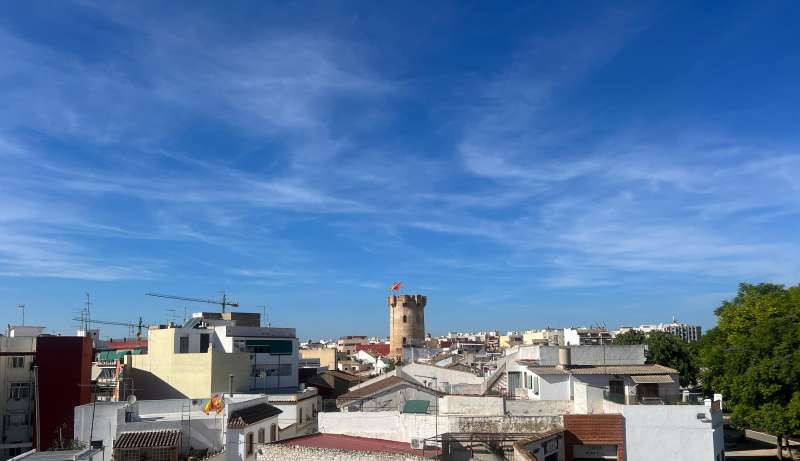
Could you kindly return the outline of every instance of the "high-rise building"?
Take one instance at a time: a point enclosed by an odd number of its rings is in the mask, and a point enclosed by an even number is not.
[[[701,334],[701,327],[697,325],[691,325],[677,321],[677,319],[673,316],[672,323],[666,324],[662,323],[656,324],[643,324],[637,327],[633,327],[621,326],[617,333],[617,334],[626,332],[632,330],[637,330],[646,333],[654,331],[663,331],[679,337],[687,342],[699,341]]]
[[[388,297],[390,329],[390,355],[397,359],[402,357],[403,347],[425,347],[425,334],[424,311],[427,299],[424,295],[416,294],[414,295],[392,295]]]

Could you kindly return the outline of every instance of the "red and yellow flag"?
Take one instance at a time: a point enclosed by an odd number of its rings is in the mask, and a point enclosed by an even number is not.
[[[218,394],[214,394],[208,401],[204,407],[203,412],[207,415],[214,411],[218,414],[222,412],[225,406],[224,399]]]

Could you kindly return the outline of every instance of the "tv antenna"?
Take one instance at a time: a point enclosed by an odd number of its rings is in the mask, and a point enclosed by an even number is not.
[[[160,298],[173,299],[193,302],[213,304],[220,305],[222,313],[226,313],[226,307],[239,307],[239,302],[231,302],[227,297],[226,293],[223,290],[221,300],[216,300],[200,298],[192,298],[166,294],[152,293],[146,293],[147,296],[160,297]]]
[[[25,305],[23,304],[18,304],[17,307],[18,310],[21,311],[22,317],[22,326],[26,325],[25,324]]]
[[[81,322],[87,326],[85,330],[88,333],[91,323],[105,325],[112,325],[128,327],[132,333],[135,328],[137,331],[136,335],[137,339],[141,339],[143,327],[147,329],[148,325],[144,323],[140,316],[137,323],[123,322],[115,321],[93,320],[88,321],[83,315],[83,312],[81,317],[72,318],[73,320]]]

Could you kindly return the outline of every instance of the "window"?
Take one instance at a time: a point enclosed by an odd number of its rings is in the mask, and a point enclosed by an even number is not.
[[[539,376],[534,376],[533,379],[533,386],[534,394],[538,395],[540,390]]]
[[[270,442],[274,442],[277,441],[278,435],[277,429],[277,425],[276,424],[272,424],[270,428]]]
[[[8,358],[8,368],[23,368],[24,366],[24,357],[22,356],[13,356]]]
[[[292,376],[292,364],[259,364],[252,366],[251,376],[255,377],[282,376]]]
[[[9,414],[5,415],[5,426],[19,426],[28,424],[28,415],[24,413],[15,413],[13,414]]]
[[[624,394],[624,382],[621,380],[610,380],[609,383],[609,393],[612,394],[617,394],[621,395]]]
[[[298,407],[298,424],[302,424],[303,420],[303,411],[302,407]]]
[[[170,458],[170,454],[171,448],[153,448],[151,451],[151,455],[149,459],[151,461],[169,461],[171,457]]]
[[[249,339],[245,340],[237,340],[234,344],[238,351],[242,352],[259,353],[264,353],[274,355],[291,355],[294,349],[292,340],[278,339]],[[243,345],[244,350],[241,349]]]
[[[262,444],[265,443],[265,430],[264,428],[260,428],[258,431],[258,443]]]
[[[139,459],[139,450],[137,449],[124,449],[126,450],[121,450],[121,461],[138,461]]]
[[[407,339],[408,338],[404,337],[402,339],[402,343],[404,346],[407,342]]]
[[[201,334],[200,337],[200,352],[203,353],[209,352],[208,351],[210,340],[210,335],[208,334]]]
[[[246,434],[246,456],[251,456],[253,453],[253,434],[254,433],[250,432]]]
[[[189,351],[189,337],[187,336],[183,336],[179,338],[179,353],[188,353]]]
[[[403,315],[403,323],[407,323],[407,316],[405,315]]]
[[[11,383],[9,390],[9,399],[20,400],[29,398],[30,392],[30,383]]]

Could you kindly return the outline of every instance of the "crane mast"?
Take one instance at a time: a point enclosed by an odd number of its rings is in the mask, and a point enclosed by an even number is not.
[[[222,313],[226,313],[226,307],[239,307],[239,303],[230,301],[223,290],[221,299],[217,300],[201,298],[193,298],[166,294],[154,293],[146,293],[147,296],[157,297],[169,299],[181,300],[185,301],[220,305]]]

